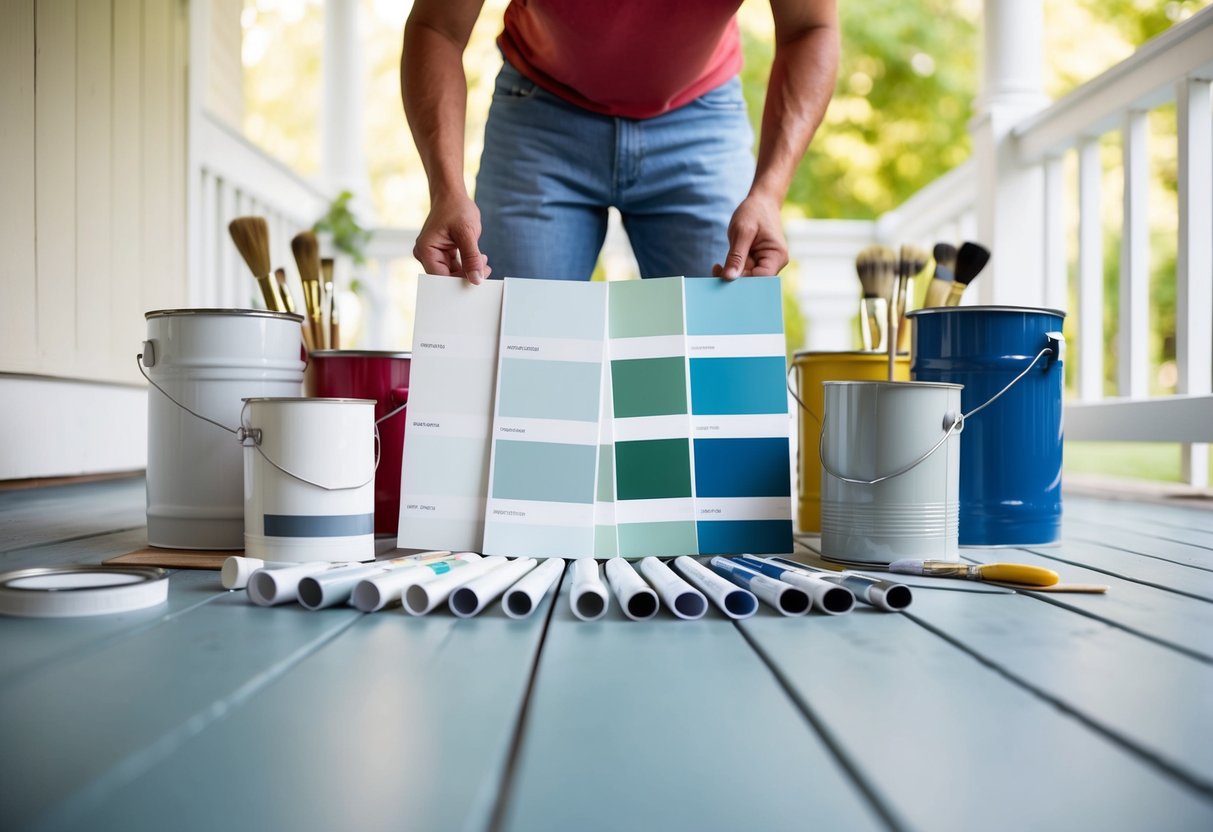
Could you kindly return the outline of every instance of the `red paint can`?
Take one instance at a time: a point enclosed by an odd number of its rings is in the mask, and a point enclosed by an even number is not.
[[[402,457],[406,420],[403,406],[407,404],[411,357],[411,353],[403,352],[342,350],[317,350],[310,353],[304,381],[307,396],[334,398],[360,398],[376,400],[375,413],[381,440],[381,454],[375,480],[374,532],[378,536],[396,536],[398,528]]]

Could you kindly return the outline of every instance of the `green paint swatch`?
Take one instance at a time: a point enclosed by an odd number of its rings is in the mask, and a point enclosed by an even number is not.
[[[683,290],[681,277],[609,282],[609,337],[614,338],[625,338],[684,334],[683,319]]]
[[[629,500],[688,498],[692,496],[689,440],[685,438],[616,442],[615,451],[617,500]]]
[[[619,554],[617,544],[616,525],[601,524],[595,526],[594,557],[599,559],[613,557]]]
[[[631,558],[638,558],[650,556],[661,557],[698,554],[697,528],[694,521],[685,521],[621,524],[618,528],[618,549],[621,556]]]
[[[498,440],[495,444],[495,454],[492,493],[493,498],[504,499],[589,504],[594,503],[595,471],[598,446],[509,440]]]
[[[685,360],[680,356],[673,357],[621,360],[611,361],[614,414],[615,418],[641,417],[687,413],[686,375]]]
[[[596,498],[597,502],[613,502],[615,498],[614,493],[614,459],[612,445],[599,445],[599,462]]]

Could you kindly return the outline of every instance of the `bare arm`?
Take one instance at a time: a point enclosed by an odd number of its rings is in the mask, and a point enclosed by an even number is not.
[[[413,252],[428,273],[463,276],[473,283],[480,283],[491,269],[477,247],[481,229],[479,212],[469,196],[463,178],[467,85],[462,63],[462,56],[484,0],[416,0],[406,23],[401,64],[401,89],[405,113],[429,182],[431,209]]]
[[[770,0],[775,24],[776,46],[763,113],[755,178],[748,196],[737,209],[729,226],[729,253],[717,274],[729,278],[745,274],[777,274],[788,262],[787,246],[783,235],[780,211],[793,175],[826,111],[835,84],[839,52],[838,20],[835,0]]]

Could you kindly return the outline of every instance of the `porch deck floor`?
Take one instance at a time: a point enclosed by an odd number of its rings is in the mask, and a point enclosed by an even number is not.
[[[650,623],[627,622],[616,609],[601,623],[580,623],[568,612],[567,581],[530,620],[513,622],[494,609],[466,622],[444,612],[414,619],[397,610],[366,616],[344,607],[310,613],[298,607],[259,608],[221,589],[216,572],[175,571],[167,605],[137,613],[72,620],[0,619],[0,825],[17,829],[493,830],[583,832],[588,830],[997,829],[1213,829],[1213,511],[1068,495],[1062,546],[1029,550],[964,552],[973,560],[1014,560],[1049,565],[1068,581],[1109,584],[1107,596],[1015,592],[963,581],[918,588],[909,611],[784,619],[767,611],[737,624],[714,612],[699,622],[681,622],[664,613]],[[4,569],[97,561],[145,546],[143,480],[131,479],[0,494],[0,567]]]

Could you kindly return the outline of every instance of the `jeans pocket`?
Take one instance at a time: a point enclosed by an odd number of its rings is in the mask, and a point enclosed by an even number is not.
[[[735,77],[728,81],[696,98],[693,103],[708,109],[729,112],[741,111],[745,109],[745,104],[740,79]]]
[[[532,97],[537,89],[537,84],[524,76],[509,63],[505,62],[495,81],[493,98],[516,99],[523,99]]]

